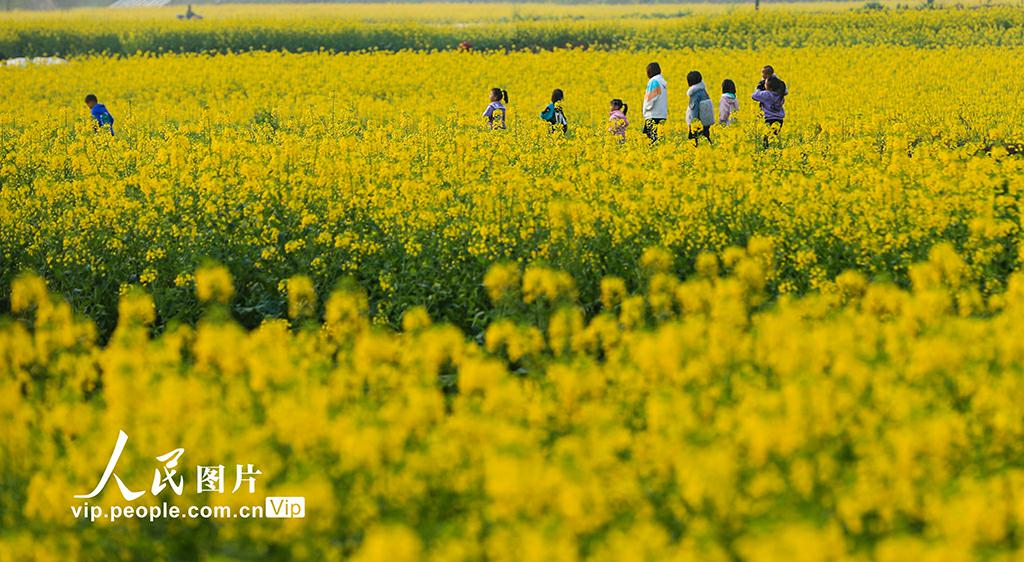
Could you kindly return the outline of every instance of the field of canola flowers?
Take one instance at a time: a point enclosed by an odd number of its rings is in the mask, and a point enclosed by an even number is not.
[[[932,49],[889,44],[826,46],[822,27],[814,47],[569,50],[538,52],[270,53],[86,56],[61,66],[0,69],[0,335],[0,562],[27,560],[722,560],[1019,560],[1024,551],[1024,341],[1019,337],[1024,298],[1021,192],[1024,104],[1019,85],[1020,23],[982,40]],[[120,429],[130,437],[116,470],[129,488],[148,491],[135,505],[249,505],[267,496],[306,496],[305,519],[89,521],[72,516],[73,496],[93,488]],[[684,138],[684,75],[701,69],[715,99],[723,77],[738,81],[742,108],[738,126],[714,129],[715,146],[695,147]],[[772,63],[791,88],[784,132],[766,148],[750,92],[764,63]],[[644,67],[658,59],[670,84],[670,117],[663,140],[652,148],[638,133]],[[195,465],[257,465],[257,493],[195,494]],[[148,493],[155,456],[184,447],[185,493]],[[571,134],[552,137],[536,116],[554,87],[564,88]],[[479,116],[494,85],[510,91],[509,131],[489,132]],[[116,117],[117,136],[94,133],[81,98],[95,92]],[[606,134],[607,102],[624,97],[634,122],[621,146]],[[95,504],[127,505],[112,483]]]

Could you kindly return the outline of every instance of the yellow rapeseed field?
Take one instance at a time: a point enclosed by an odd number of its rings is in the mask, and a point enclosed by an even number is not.
[[[0,560],[436,560],[622,561],[1017,560],[1024,557],[1024,286],[1021,206],[1024,128],[1019,46],[953,45],[934,49],[881,44],[866,46],[462,52],[189,54],[79,57],[61,65],[0,68],[0,456]],[[305,496],[304,519],[95,519],[76,515],[73,506],[247,506],[270,496]],[[716,106],[723,78],[736,80],[741,108],[736,125],[712,127],[713,147],[686,140],[685,74],[700,69]],[[653,147],[640,132],[645,65],[658,60],[669,83],[669,121]],[[772,64],[790,88],[785,126],[770,140],[751,95],[764,64]],[[570,133],[552,135],[538,116],[554,88],[563,88]],[[509,91],[508,130],[491,132],[481,115],[493,86]],[[161,486],[150,475],[180,446],[184,492]],[[93,92],[115,117],[115,136],[94,130],[82,98]],[[224,492],[197,493],[196,466],[228,465]],[[103,471],[121,430],[128,441],[104,494],[83,501]],[[622,144],[608,132],[608,102],[622,97],[632,122]],[[233,490],[235,465],[259,469],[253,494]],[[1020,29],[992,30],[994,45]],[[123,490],[145,490],[140,499],[126,501]]]

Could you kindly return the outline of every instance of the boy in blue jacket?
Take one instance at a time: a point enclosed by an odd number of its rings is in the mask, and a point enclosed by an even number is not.
[[[97,121],[97,128],[108,128],[113,137],[114,131],[113,127],[114,119],[105,106],[99,103],[97,98],[94,94],[90,94],[85,97],[85,103],[90,109],[91,116]]]

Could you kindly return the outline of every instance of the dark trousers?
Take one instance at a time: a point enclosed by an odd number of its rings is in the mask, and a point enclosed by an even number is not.
[[[765,135],[764,140],[764,147],[768,149],[770,137],[778,138],[781,129],[783,125],[783,120],[779,119],[766,119],[765,123],[767,127],[771,128],[771,132]],[[778,127],[774,127],[772,126],[778,123]]]
[[[697,146],[701,137],[707,138],[709,144],[711,143],[710,130],[710,126],[703,127],[702,129],[698,131],[694,130],[694,126],[690,126],[688,137],[689,139],[694,141],[695,146]]]
[[[659,137],[659,129],[661,124],[665,123],[666,119],[662,118],[652,118],[644,120],[644,125],[642,131],[647,137],[651,139],[652,143],[657,141]]]

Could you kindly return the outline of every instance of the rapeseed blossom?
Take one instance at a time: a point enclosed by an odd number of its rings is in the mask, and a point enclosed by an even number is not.
[[[97,527],[79,527],[65,512],[67,499],[95,478],[95,451],[107,448],[109,431],[122,426],[145,442],[182,445],[201,458],[246,455],[263,467],[267,495],[306,495],[309,513],[304,525],[272,526],[270,521],[218,522],[216,537],[189,539],[172,547],[224,551],[255,543],[326,557],[419,560],[445,556],[619,560],[627,537],[646,537],[635,559],[660,560],[682,553],[702,559],[790,560],[796,551],[809,560],[852,558],[898,559],[942,548],[969,558],[982,551],[1017,556],[1022,548],[1016,531],[1024,522],[1015,498],[1024,492],[1024,476],[1011,461],[1024,430],[1016,406],[1023,396],[1024,350],[1013,328],[1024,303],[1021,273],[1011,274],[997,310],[978,317],[953,310],[963,258],[941,245],[914,268],[923,282],[906,289],[850,271],[837,276],[836,291],[782,299],[765,309],[741,264],[754,262],[772,277],[764,242],[704,256],[701,263],[733,263],[734,273],[680,280],[657,273],[640,293],[626,291],[620,278],[602,282],[612,306],[588,319],[579,307],[565,304],[538,312],[534,305],[505,306],[481,343],[429,318],[423,306],[407,311],[402,332],[370,327],[364,294],[345,286],[329,294],[322,331],[274,320],[248,331],[210,307],[199,324],[150,333],[154,304],[143,288],[130,288],[120,298],[121,317],[113,338],[102,344],[35,275],[18,278],[14,322],[0,323],[0,400],[7,437],[0,441],[0,470],[18,493],[2,497],[5,526],[25,531],[0,538],[8,552],[34,557],[26,532],[60,558],[86,548],[112,553],[121,543]],[[138,460],[129,461],[122,476],[138,481]],[[308,295],[304,281],[292,279],[287,287]],[[532,266],[542,278],[566,274]],[[674,293],[678,304],[658,304]]]
[[[267,560],[850,560],[1017,559],[1024,556],[1024,415],[1024,341],[1018,336],[1024,305],[1020,140],[1024,137],[1024,99],[1020,95],[1018,17],[1008,7],[972,17],[956,11],[902,11],[893,30],[882,30],[889,15],[857,15],[870,29],[837,25],[807,39],[805,26],[775,40],[810,40],[813,48],[673,49],[656,54],[670,78],[697,61],[710,83],[729,77],[741,84],[770,60],[793,87],[786,124],[769,142],[751,104],[735,125],[714,130],[715,145],[694,148],[672,118],[654,147],[631,130],[622,144],[606,133],[606,99],[629,96],[652,52],[568,49],[551,52],[253,53],[80,58],[62,66],[2,70],[0,80],[11,108],[36,107],[28,114],[0,114],[0,523],[0,560],[136,560],[229,559],[254,550]],[[90,490],[120,429],[132,436],[117,473],[134,490],[152,481],[152,456],[183,446],[189,465],[237,462],[259,466],[262,495],[306,497],[306,519],[146,523],[88,524],[68,514],[71,497]],[[571,135],[553,138],[525,121],[529,104],[550,94],[550,68],[573,67]],[[97,135],[65,102],[97,75],[121,124],[116,137]],[[479,124],[479,92],[497,83],[510,88],[509,129],[494,135]],[[996,103],[980,103],[972,90],[934,86],[952,61],[968,61]],[[715,42],[715,29],[672,35],[676,23],[635,23],[643,33],[621,41]],[[434,31],[390,20],[346,29],[394,33],[396,40],[430,41]],[[181,496],[166,490],[138,502],[246,504],[244,495]],[[607,23],[571,22],[575,31],[605,33],[634,7],[573,7],[607,14]],[[28,22],[0,31],[0,46],[18,43],[23,29],[58,25]],[[168,41],[167,25],[150,21],[137,43]],[[900,43],[907,28],[944,49],[922,49]],[[108,37],[99,24],[84,22],[78,30],[87,39]],[[566,22],[542,21],[523,32],[548,34]],[[114,487],[93,501],[107,507],[121,500]],[[570,8],[528,6],[548,18]],[[775,23],[801,19],[765,13]],[[195,33],[223,33],[212,23]],[[271,32],[288,26],[256,21]],[[322,8],[300,8],[311,20]],[[386,86],[365,76],[389,75]]]

